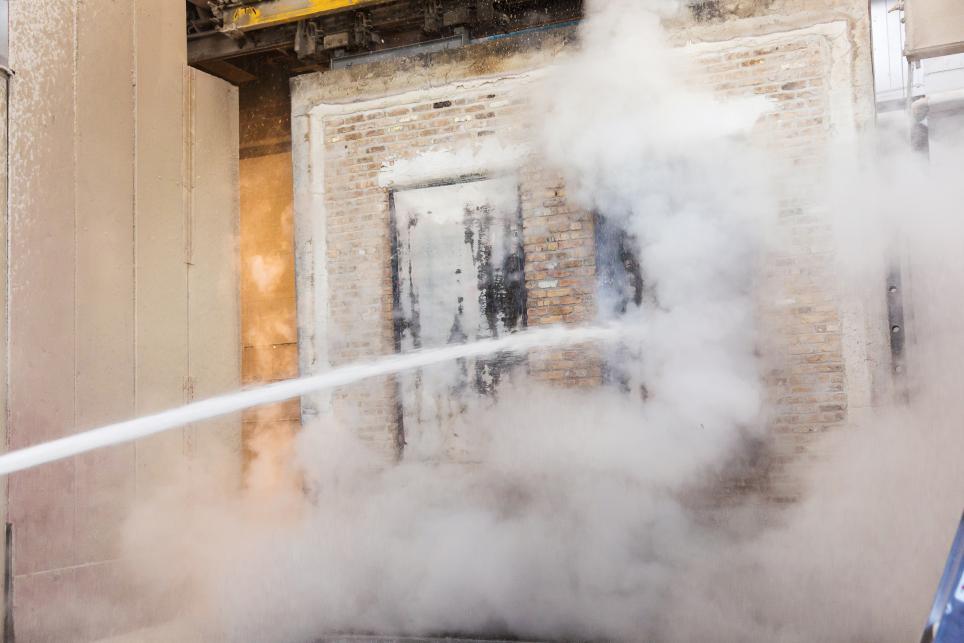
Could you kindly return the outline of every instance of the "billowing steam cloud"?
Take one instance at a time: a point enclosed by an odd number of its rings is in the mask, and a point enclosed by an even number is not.
[[[296,464],[307,488],[267,499],[195,501],[187,510],[160,503],[143,508],[130,524],[131,564],[147,589],[168,589],[160,598],[182,625],[181,640],[298,641],[330,633],[507,636],[535,639],[709,640],[907,640],[922,621],[948,536],[934,538],[930,525],[951,530],[963,474],[944,475],[962,440],[952,418],[934,409],[960,409],[960,401],[937,398],[926,423],[909,411],[869,421],[840,442],[799,507],[778,513],[750,502],[711,512],[712,485],[749,439],[765,434],[754,304],[755,273],[768,214],[770,178],[743,140],[765,106],[752,101],[723,103],[687,88],[685,61],[664,45],[655,3],[609,0],[592,4],[581,32],[581,47],[546,83],[545,158],[563,174],[580,205],[599,214],[638,263],[634,293],[609,293],[625,305],[600,311],[637,330],[613,364],[615,385],[588,392],[561,392],[518,379],[465,420],[482,438],[474,464],[433,464],[410,458],[391,468],[353,439],[351,427],[322,422],[299,436]],[[928,202],[930,228],[907,243],[936,241],[955,185]],[[956,351],[955,371],[964,363],[959,323],[940,337]],[[856,203],[832,197],[822,204],[849,222]],[[876,177],[866,177],[847,186],[874,195]],[[921,304],[937,327],[948,317]],[[884,209],[901,200],[882,197],[871,202]],[[953,284],[964,284],[964,269],[955,266]],[[860,220],[846,229],[860,237]],[[921,387],[930,380],[920,366]]]
[[[755,427],[759,408],[759,367],[756,360],[752,289],[759,239],[768,205],[765,176],[741,141],[767,106],[764,100],[732,101],[724,104],[685,86],[685,61],[664,43],[658,15],[650,9],[667,3],[619,2],[594,5],[581,32],[582,49],[549,84],[545,138],[549,161],[562,168],[582,205],[605,217],[606,226],[622,230],[624,242],[639,261],[640,303],[627,311],[625,320],[646,330],[632,362],[618,365],[632,372],[633,388],[641,386],[649,399],[639,431],[701,429],[693,438],[707,448],[709,459],[719,458],[737,435],[737,427]]]

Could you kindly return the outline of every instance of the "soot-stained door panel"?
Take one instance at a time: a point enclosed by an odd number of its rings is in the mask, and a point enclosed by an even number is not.
[[[623,319],[639,310],[646,298],[653,304],[651,291],[647,293],[640,254],[640,244],[638,238],[621,223],[596,213],[594,219],[595,243],[599,312],[602,319],[614,321]],[[604,349],[603,381],[615,385],[626,393],[637,388],[643,397],[647,395],[644,383],[635,380],[632,372],[624,367],[630,363],[638,363],[643,357],[629,344],[622,342]]]
[[[522,229],[516,180],[496,178],[396,191],[393,195],[393,216],[395,227],[395,324],[397,345],[402,352],[503,336],[524,327],[526,310]],[[474,436],[464,421],[465,414],[491,397],[505,373],[520,361],[509,354],[490,358],[461,361],[424,370],[399,378],[406,457],[447,459],[466,455]]]

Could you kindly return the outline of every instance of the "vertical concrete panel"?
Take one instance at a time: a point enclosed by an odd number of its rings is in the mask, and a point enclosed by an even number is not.
[[[8,447],[18,448],[138,414],[179,405],[189,396],[192,360],[198,395],[211,395],[237,387],[239,378],[238,305],[236,253],[238,198],[237,94],[234,88],[186,69],[184,4],[170,1],[41,0],[11,3],[11,64],[19,71],[11,87],[11,152],[9,233],[9,296],[9,347]],[[53,463],[11,477],[8,498],[16,533],[15,570],[17,637],[26,640],[87,640],[131,625],[119,622],[125,591],[117,574],[118,535],[140,484],[147,496],[157,484],[178,482],[192,450],[189,431],[176,431],[156,438]],[[211,447],[234,449],[234,470],[240,470],[239,419],[221,421]],[[191,234],[197,234],[196,270],[189,276]],[[8,247],[0,237],[0,254]]]
[[[74,0],[47,0],[36,2],[15,2],[10,5],[11,66],[19,71],[11,87],[10,242],[10,333],[9,446],[14,449],[61,436],[74,425],[75,261],[74,23],[76,14]],[[10,515],[16,526],[15,574],[24,574],[70,565],[74,559],[74,461],[66,461],[13,476],[10,481]]]
[[[168,0],[141,0],[135,4],[136,43],[136,113],[137,135],[135,235],[135,264],[136,404],[138,414],[180,405],[185,401],[188,366],[186,227],[184,172],[184,134],[186,41],[184,35],[185,5]],[[141,441],[135,445],[138,492],[175,476],[174,465],[182,462],[187,446],[184,431],[173,431]]]
[[[101,641],[112,635],[132,630],[137,627],[135,611],[118,607],[131,596],[131,588],[122,565],[117,562],[104,562],[60,569],[19,578],[14,591],[15,625],[17,641],[38,642],[56,642]]]
[[[228,83],[197,70],[190,70],[193,102],[192,115],[192,161],[193,175],[190,211],[191,264],[189,268],[189,337],[190,371],[194,397],[203,398],[235,390],[240,386],[240,332],[238,252],[239,203],[238,164],[238,90]],[[240,484],[241,458],[240,415],[233,415],[206,422],[197,432],[196,455],[206,471],[214,470],[220,480],[236,487]]]
[[[83,430],[134,416],[134,267],[133,263],[134,99],[132,83],[133,43],[133,8],[130,3],[80,2],[77,18],[77,135],[76,324],[76,427]],[[76,564],[105,560],[116,555],[120,529],[133,494],[134,446],[123,445],[77,457]]]
[[[8,425],[7,416],[8,408],[6,394],[7,387],[8,359],[7,323],[8,313],[6,295],[8,282],[6,269],[7,261],[8,214],[7,207],[7,143],[8,139],[7,116],[8,76],[0,71],[0,293],[4,297],[0,307],[0,445],[6,445]],[[7,481],[5,477],[0,483],[0,523],[5,523],[8,517],[7,510]],[[0,560],[0,572],[6,573],[5,563]]]

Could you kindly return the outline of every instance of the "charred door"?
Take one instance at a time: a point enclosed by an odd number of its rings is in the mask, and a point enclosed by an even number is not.
[[[498,337],[524,327],[526,310],[522,230],[517,185],[513,179],[499,178],[421,187],[393,192],[392,199],[394,228],[393,283],[396,349],[406,351]],[[463,457],[471,448],[472,437],[464,421],[465,415],[495,393],[500,381],[519,360],[508,354],[484,359],[462,360],[399,377],[401,427],[406,457],[445,459]]]

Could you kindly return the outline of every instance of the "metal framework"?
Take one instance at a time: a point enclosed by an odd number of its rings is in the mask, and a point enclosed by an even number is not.
[[[222,31],[229,34],[267,28],[318,17],[330,13],[361,8],[380,3],[386,0],[264,0],[264,1],[236,6],[228,6],[221,9]]]
[[[269,60],[288,68],[293,73],[353,65],[395,55],[422,53],[464,45],[468,39],[543,27],[580,18],[583,0],[187,0],[188,63],[235,83],[247,82],[260,75],[259,62]]]

